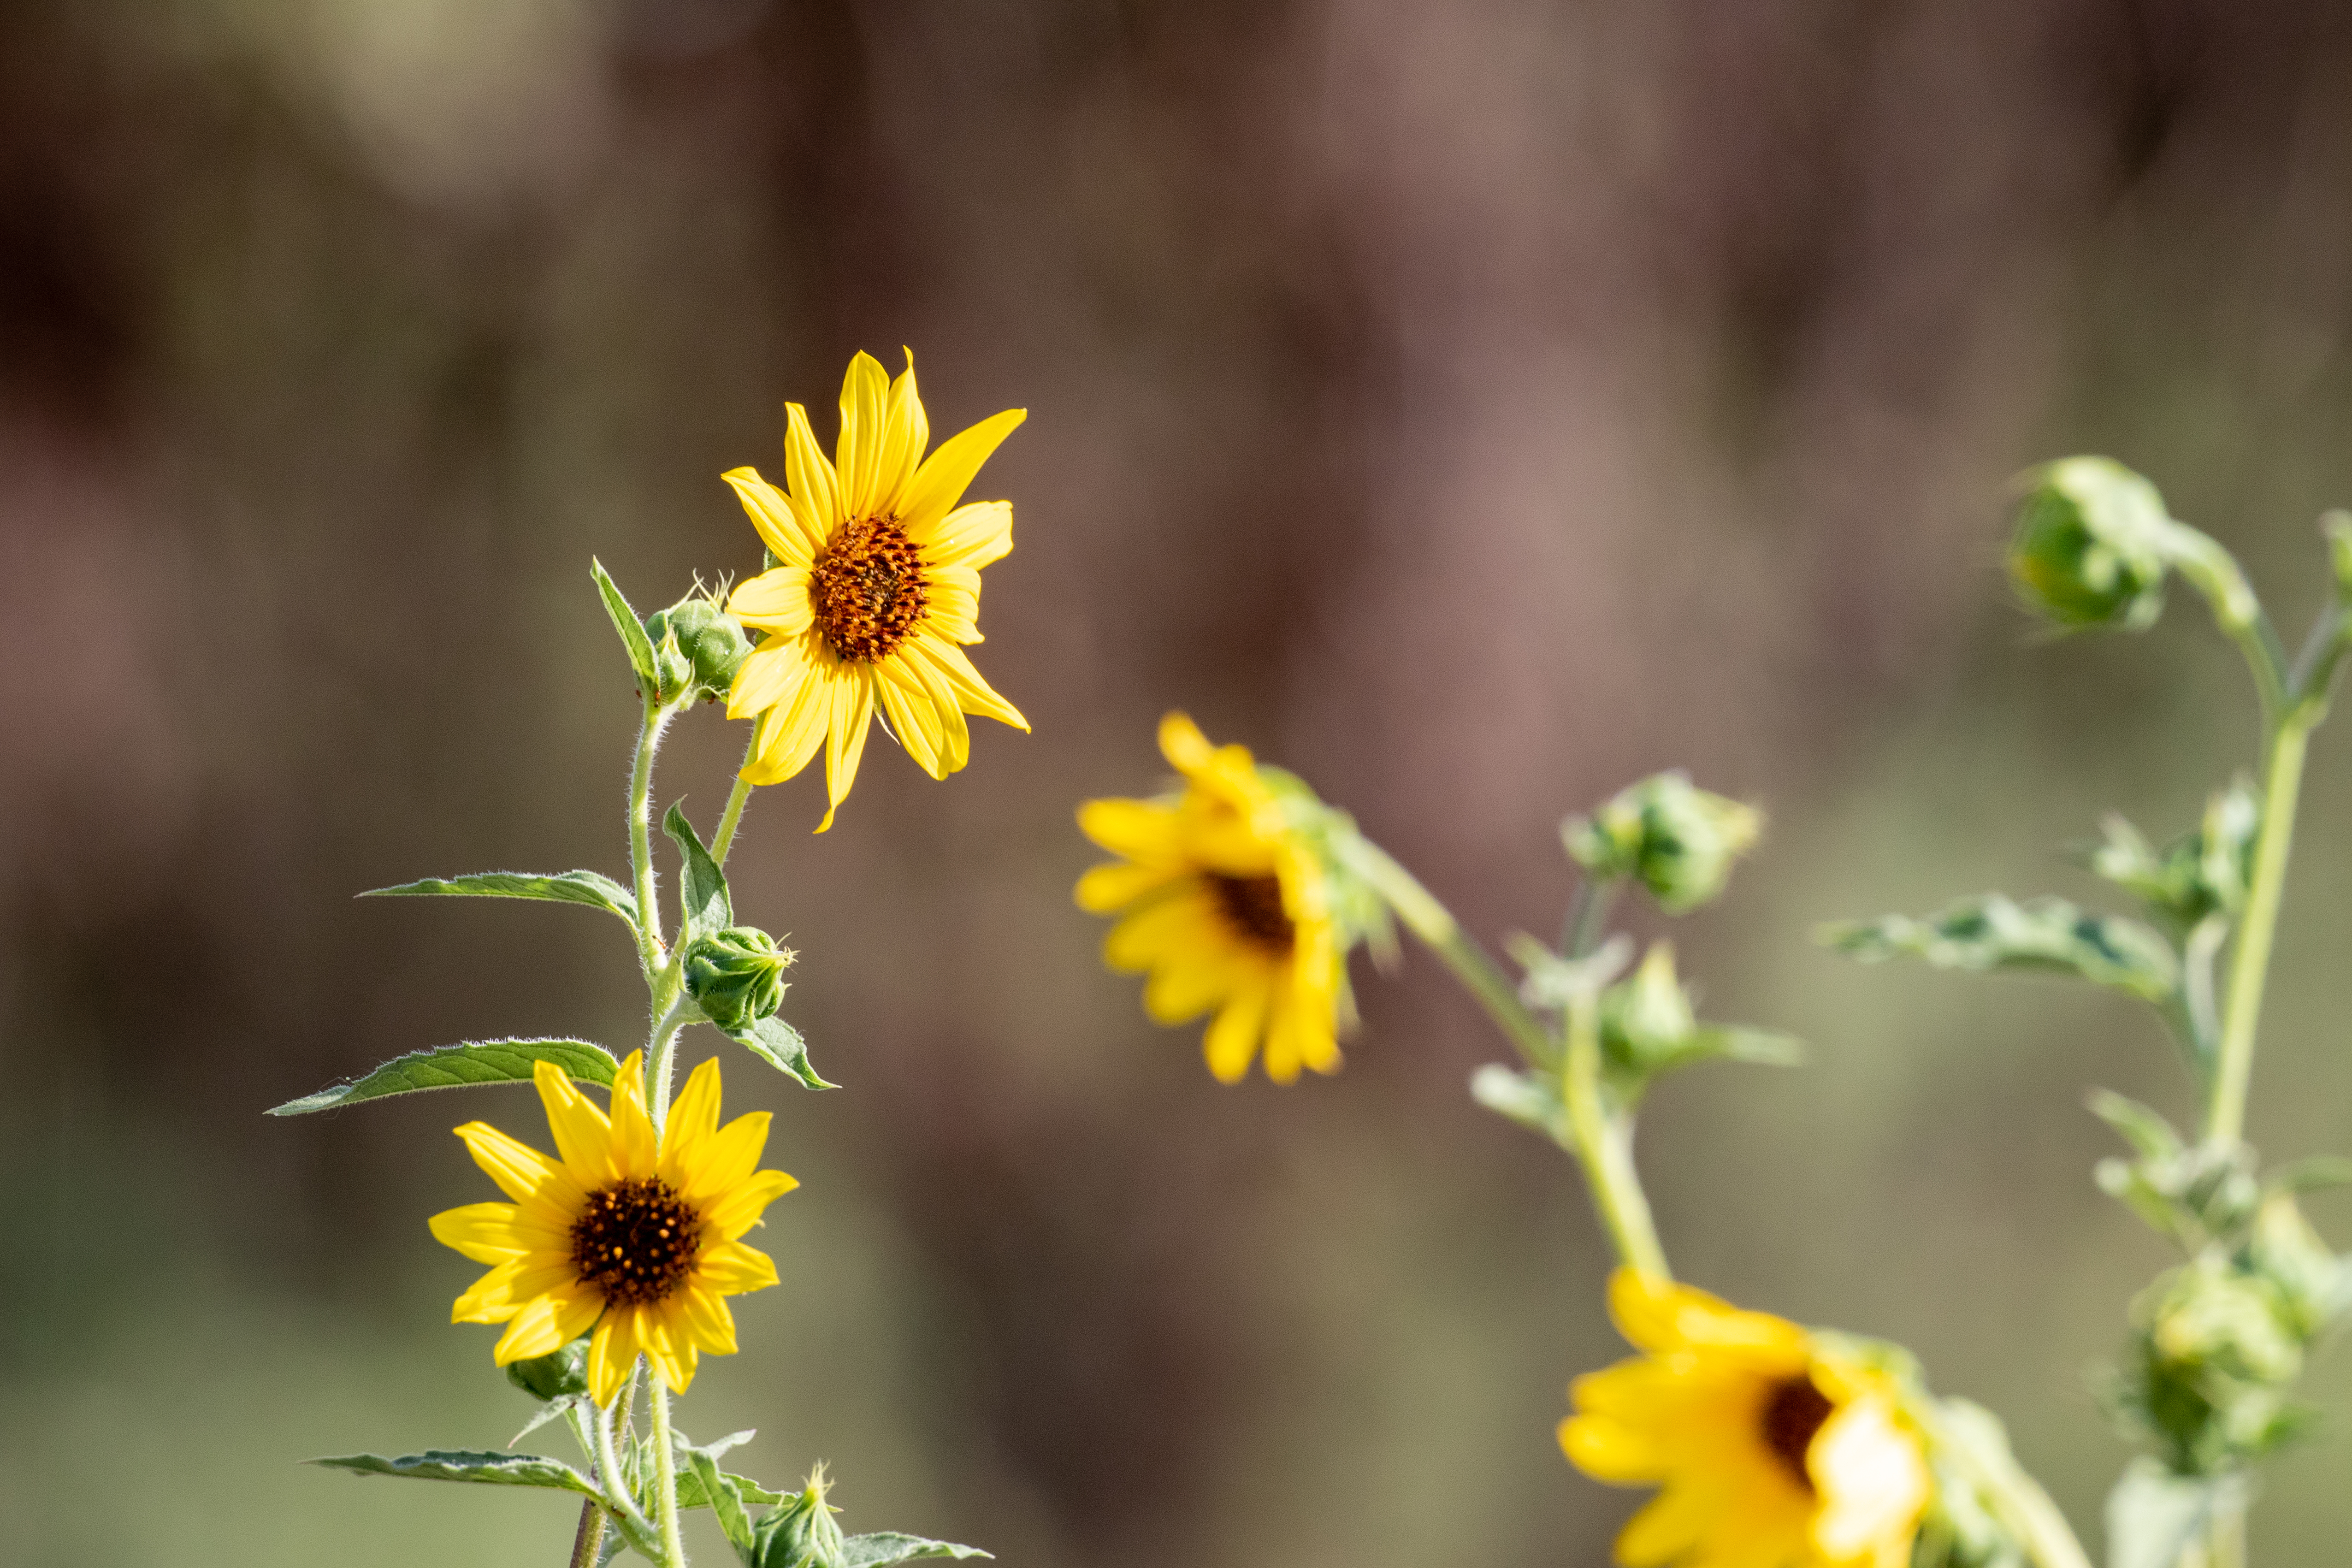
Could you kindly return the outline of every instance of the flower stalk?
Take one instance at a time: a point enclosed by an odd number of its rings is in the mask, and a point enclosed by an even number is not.
[[[2307,704],[2300,704],[2273,729],[2265,770],[2263,819],[2255,850],[2254,870],[2230,966],[2230,979],[2204,1131],[2209,1145],[2231,1144],[2242,1142],[2257,1026],[2284,881],[2310,730],[2316,718]]]

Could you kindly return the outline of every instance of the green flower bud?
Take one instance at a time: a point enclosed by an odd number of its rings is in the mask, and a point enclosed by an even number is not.
[[[588,1392],[586,1363],[590,1340],[584,1336],[547,1355],[512,1363],[504,1369],[511,1384],[541,1400],[547,1401]]]
[[[709,701],[725,698],[751,645],[741,625],[711,598],[698,591],[646,618],[646,634],[655,647],[658,677],[666,694],[681,691],[690,679],[697,692]],[[674,651],[674,664],[664,659],[666,638]]]
[[[2248,1251],[2252,1266],[2275,1291],[2294,1331],[2306,1342],[2323,1332],[2352,1301],[2352,1273],[2309,1225],[2291,1192],[2278,1191],[2265,1197],[2255,1218]]]
[[[2165,583],[2180,528],[2168,515],[2160,495],[2147,480],[2108,458],[2083,456],[2049,464],[2030,472],[2007,559],[2008,575],[2028,606],[2063,627],[2116,626],[2144,630],[2160,615]]]
[[[2283,1310],[2285,1305],[2271,1283],[2209,1255],[2177,1273],[2160,1296],[2149,1319],[2147,1342],[2164,1370],[2205,1383],[2210,1391],[2214,1379],[2276,1387],[2291,1383],[2302,1371],[2302,1340]]]
[[[1687,1048],[1699,1026],[1687,993],[1677,978],[1671,943],[1654,943],[1633,976],[1608,988],[1601,999],[1601,1030],[1602,1045],[1612,1064],[1643,1074],[1670,1061]]]
[[[754,1528],[756,1557],[762,1568],[840,1568],[844,1559],[843,1539],[825,1499],[829,1487],[821,1465],[811,1475],[805,1490],[787,1494]]]
[[[781,1005],[786,986],[782,974],[795,956],[788,950],[780,949],[765,932],[752,927],[732,926],[709,936],[694,939],[686,951],[684,968],[686,987],[706,1016],[724,1031],[747,1030],[756,1020],[773,1015]]]
[[[1590,817],[1571,817],[1561,825],[1562,838],[1569,854],[1597,878],[1638,879],[1669,913],[1684,913],[1721,895],[1736,862],[1759,837],[1763,816],[1753,807],[1696,787],[1679,769],[1640,781],[1604,804]]]

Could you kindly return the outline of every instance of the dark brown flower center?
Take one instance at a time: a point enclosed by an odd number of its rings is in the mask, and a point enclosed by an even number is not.
[[[1818,1389],[1810,1375],[1801,1373],[1776,1384],[1768,1394],[1760,1412],[1760,1434],[1767,1447],[1781,1462],[1792,1478],[1809,1492],[1813,1487],[1806,1461],[1811,1444],[1835,1407]]]
[[[1293,924],[1286,911],[1280,880],[1276,877],[1236,878],[1211,873],[1207,879],[1221,913],[1234,931],[1248,942],[1277,953],[1286,954],[1292,947],[1294,937]]]
[[[663,1300],[681,1286],[693,1267],[700,1241],[701,1215],[681,1200],[667,1184],[656,1178],[628,1179],[591,1194],[572,1231],[572,1260],[581,1278],[613,1305],[641,1305]]]
[[[868,518],[845,524],[815,557],[811,574],[812,606],[816,625],[835,655],[845,661],[872,663],[880,660],[911,635],[920,620],[929,597],[919,549],[895,518]]]

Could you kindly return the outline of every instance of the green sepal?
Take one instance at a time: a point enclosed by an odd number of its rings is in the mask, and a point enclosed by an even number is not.
[[[584,1394],[589,1392],[586,1366],[590,1339],[585,1335],[543,1356],[511,1363],[503,1371],[513,1386],[543,1401],[552,1401],[572,1395]]]
[[[1874,921],[1835,922],[1819,929],[1818,941],[1863,962],[1879,962],[1899,955],[1916,956],[1937,967],[1976,971],[2021,970],[2070,974],[2162,1005],[2171,999],[2179,984],[2179,963],[2170,945],[2152,929],[2128,918],[2094,915],[2060,898],[2042,898],[2021,904],[2000,893],[1959,900],[1924,920],[1895,915]]]
[[[610,1088],[619,1069],[616,1060],[600,1047],[583,1040],[547,1038],[474,1042],[411,1053],[384,1063],[366,1076],[272,1108],[268,1113],[278,1117],[305,1114],[396,1095],[481,1084],[531,1081],[538,1061],[552,1062],[576,1080]]]
[[[992,1554],[978,1548],[895,1532],[877,1532],[847,1537],[843,1542],[840,1559],[841,1568],[888,1568],[892,1564],[927,1558],[992,1558]]]
[[[600,562],[592,557],[592,574],[606,611],[623,642],[641,692],[651,697],[659,692],[654,649],[642,623]]]
[[[533,900],[572,904],[606,910],[622,918],[635,930],[639,922],[635,898],[623,886],[594,871],[575,870],[555,876],[505,872],[471,874],[452,879],[429,879],[362,892],[358,897],[481,897]]]
[[[727,880],[677,803],[672,805],[662,821],[665,833],[677,845],[686,869],[681,889],[686,940],[712,935],[735,924]]]
[[[358,1474],[565,1490],[593,1498],[600,1496],[586,1478],[562,1461],[539,1456],[493,1451],[434,1451],[392,1458],[372,1454],[313,1458],[307,1463]]]
[[[810,1089],[828,1089],[839,1087],[822,1079],[810,1064],[805,1041],[795,1028],[774,1016],[757,1020],[746,1029],[721,1031],[777,1069]]]

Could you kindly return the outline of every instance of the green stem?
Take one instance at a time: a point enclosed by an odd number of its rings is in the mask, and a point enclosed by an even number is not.
[[[600,1557],[605,1530],[604,1514],[593,1500],[583,1500],[573,1545],[568,1563],[568,1568],[595,1568]]]
[[[634,1403],[637,1373],[634,1366],[625,1389],[611,1405],[600,1409],[595,1426],[599,1483],[610,1506],[615,1507],[643,1534],[649,1534],[651,1527],[629,1493],[625,1475],[619,1464],[614,1448],[614,1429],[617,1420]]]
[[[651,1030],[646,1055],[646,1070],[649,1115],[657,1134],[663,1130],[671,1100],[677,1037],[695,1011],[693,1001],[681,991],[673,994],[673,1000]]]
[[[2297,800],[2310,729],[2319,715],[2306,703],[2285,715],[2273,731],[2265,772],[2263,816],[2254,854],[2254,870],[2231,961],[2223,1023],[2205,1131],[2208,1144],[2235,1143],[2242,1139],[2257,1026],[2294,830]]]
[[[1608,911],[1618,887],[1618,880],[1588,874],[1580,880],[1564,922],[1561,942],[1561,954],[1572,961],[1587,958],[1597,950],[1604,933]]]
[[[1648,1275],[1668,1278],[1664,1255],[1631,1158],[1630,1124],[1605,1116],[1600,1099],[1597,998],[1586,997],[1579,1005],[1587,1023],[1580,1036],[1572,1007],[1564,1089],[1571,1136],[1566,1147],[1584,1171],[1597,1213],[1622,1261]],[[1545,1029],[1526,1008],[1507,977],[1444,906],[1401,865],[1369,840],[1350,833],[1340,837],[1337,848],[1349,866],[1377,890],[1403,924],[1443,961],[1532,1067],[1548,1068],[1554,1059],[1554,1044]]]
[[[1627,1115],[1607,1115],[1602,1105],[1600,1079],[1601,1051],[1598,997],[1589,992],[1573,999],[1568,1010],[1564,1084],[1566,1107],[1578,1160],[1583,1167],[1598,1214],[1622,1261],[1643,1275],[1664,1281],[1671,1276],[1632,1156],[1632,1122]]]
[[[1348,865],[1381,895],[1402,921],[1448,967],[1531,1066],[1546,1066],[1553,1051],[1545,1029],[1525,1007],[1507,975],[1434,897],[1385,851],[1359,835],[1340,836],[1337,847]]]
[[[628,826],[635,890],[638,911],[638,940],[642,967],[649,978],[664,955],[663,921],[655,895],[655,878],[651,854],[649,805],[653,763],[671,710],[648,693],[643,700],[643,715],[635,753],[628,801]]]
[[[743,811],[754,786],[743,778],[739,770],[724,809],[710,851],[713,861],[723,868],[735,837]],[[746,762],[750,754],[747,747]]]
[[[2240,1502],[2225,1500],[2217,1505],[2209,1525],[2207,1552],[2210,1568],[2247,1568],[2246,1510]]]
[[[652,1421],[657,1474],[656,1495],[656,1513],[665,1568],[685,1568],[686,1559],[680,1531],[677,1496],[677,1479],[669,1416],[668,1390],[657,1375],[653,1381],[651,1390]]]

